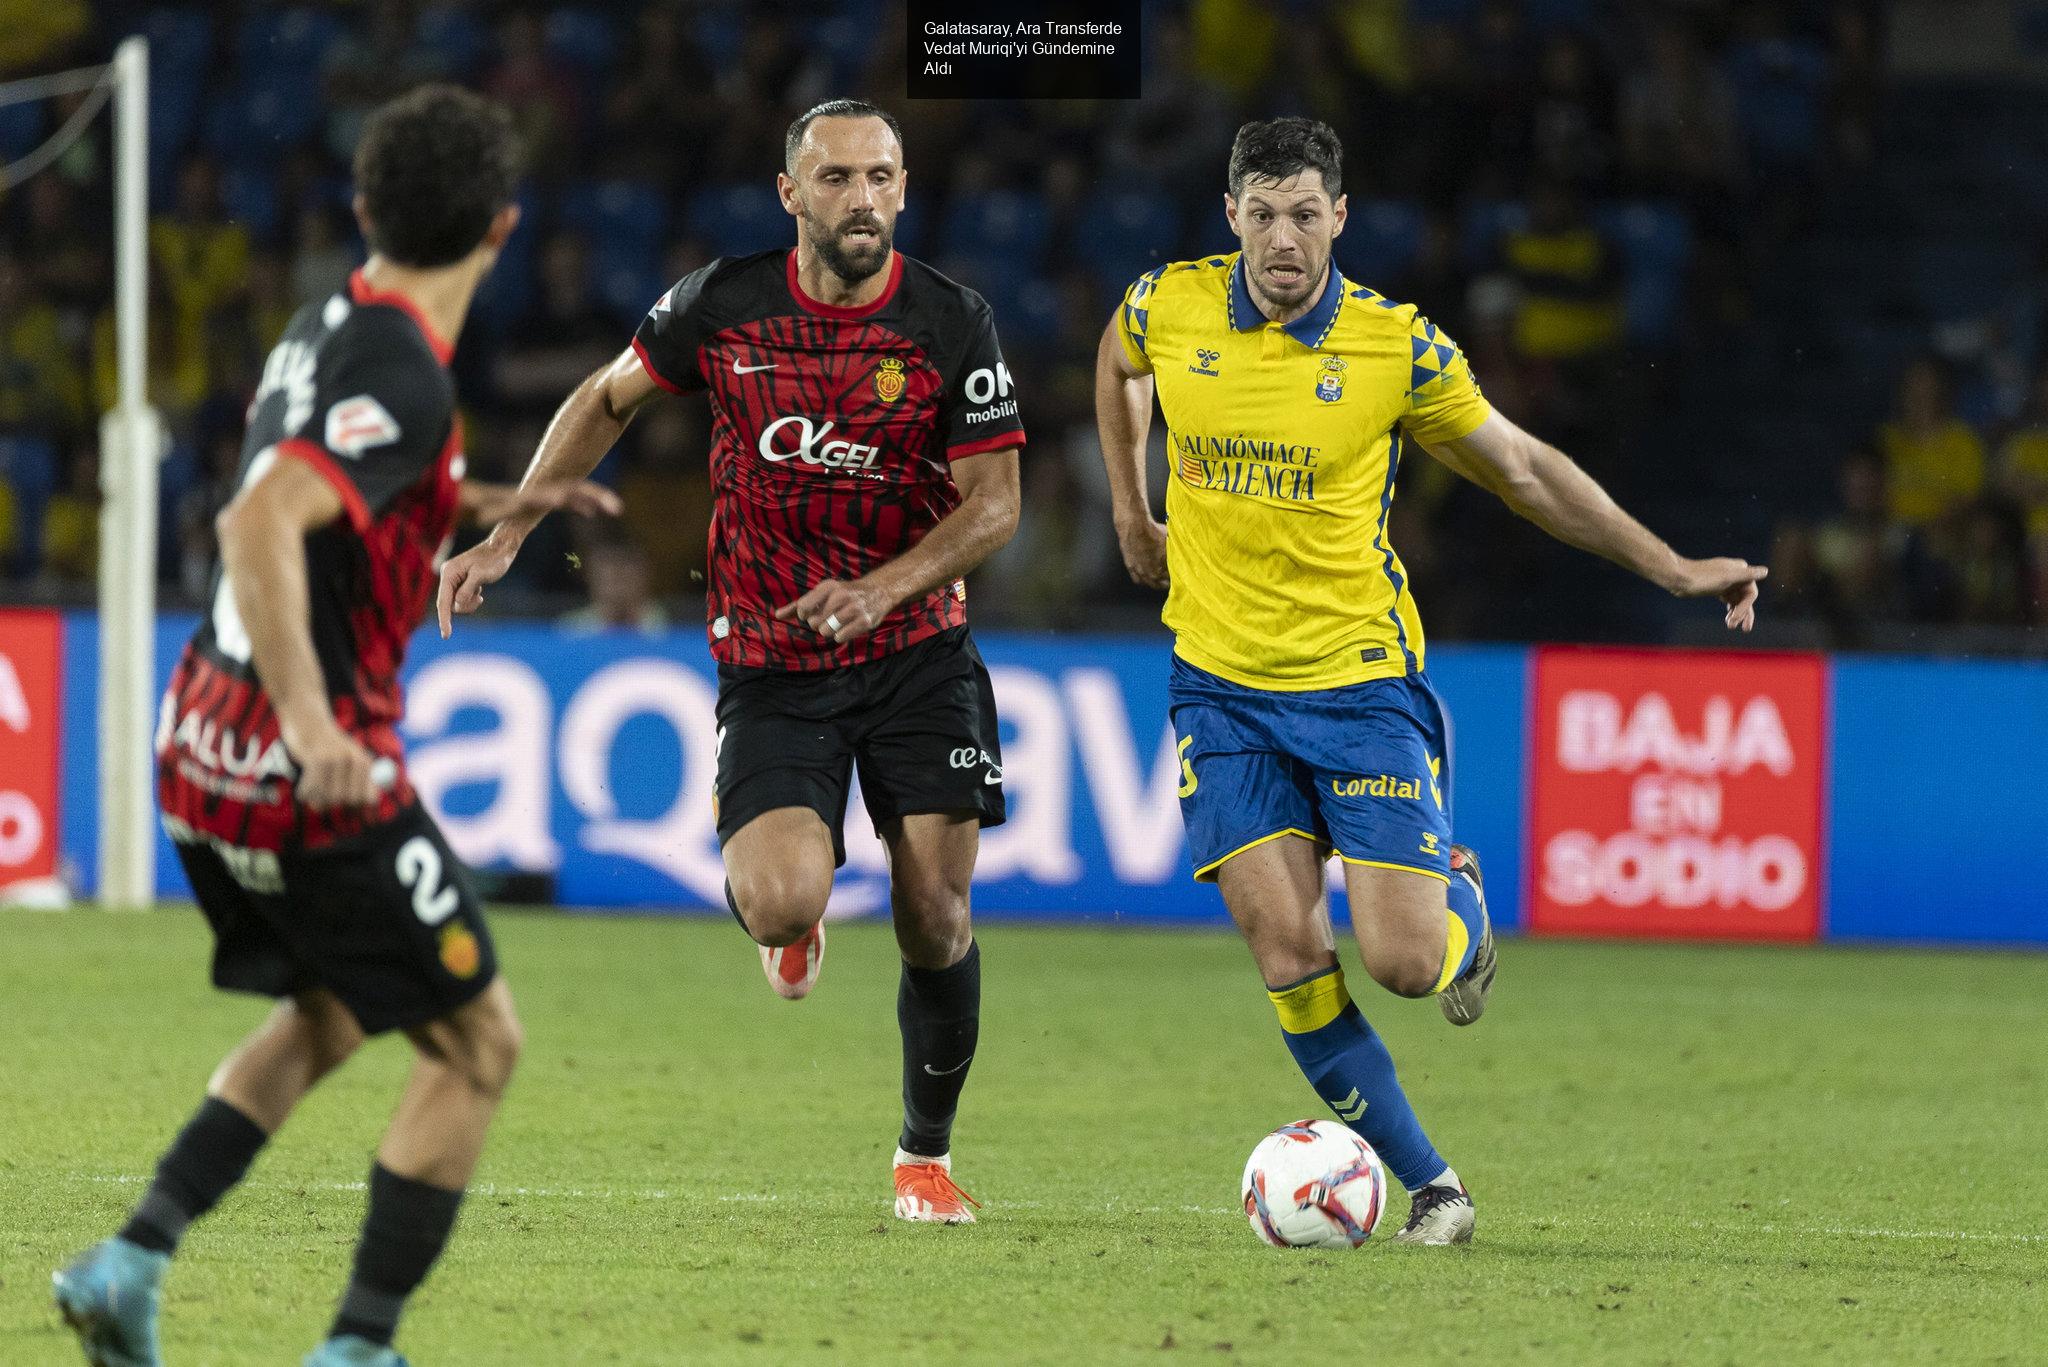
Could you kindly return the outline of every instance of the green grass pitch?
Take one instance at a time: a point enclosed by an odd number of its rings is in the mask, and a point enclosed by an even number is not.
[[[1489,1018],[1453,1031],[1433,1006],[1360,991],[1436,1141],[1476,1192],[1480,1227],[1471,1249],[1285,1253],[1259,1245],[1235,1205],[1241,1162],[1265,1130],[1322,1109],[1292,1067],[1243,948],[1229,935],[988,926],[983,1037],[956,1140],[957,1175],[987,1206],[975,1228],[910,1227],[890,1218],[888,1167],[898,1117],[894,945],[881,925],[835,926],[819,992],[799,1005],[772,998],[747,943],[724,921],[501,916],[496,923],[530,1044],[449,1255],[416,1302],[399,1342],[420,1367],[482,1364],[1275,1362],[1816,1363],[2048,1362],[2048,1188],[2040,1156],[2048,957],[1508,942]],[[75,1360],[47,1299],[49,1269],[117,1223],[218,1059],[264,1008],[205,988],[203,927],[192,913],[115,915],[0,913],[0,1363],[32,1367]],[[406,1048],[383,1040],[310,1099],[241,1190],[192,1233],[166,1287],[165,1344],[172,1367],[292,1363],[323,1331],[355,1238],[368,1156],[399,1089]]]

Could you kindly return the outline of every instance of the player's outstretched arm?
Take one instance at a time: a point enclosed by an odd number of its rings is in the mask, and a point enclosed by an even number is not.
[[[583,516],[618,515],[624,506],[615,492],[588,479],[565,484],[550,484],[529,488],[493,482],[465,480],[460,488],[458,513],[466,522],[490,528],[515,516],[535,515],[536,522],[550,511],[562,511]]]
[[[437,599],[438,626],[444,640],[451,632],[453,614],[474,612],[480,607],[484,588],[504,577],[523,542],[548,511],[575,503],[575,492],[627,428],[636,409],[658,390],[635,351],[629,349],[587,379],[559,406],[518,488],[518,503],[481,543],[444,564]]]
[[[1117,319],[1114,315],[1103,333],[1098,349],[1095,395],[1100,443],[1110,485],[1114,523],[1126,567],[1134,581],[1152,588],[1167,588],[1166,526],[1152,516],[1146,484],[1145,459],[1153,408],[1155,383],[1151,374],[1133,368],[1118,333]]]
[[[962,457],[952,462],[951,472],[962,501],[909,549],[854,581],[823,580],[795,601],[777,608],[775,616],[782,621],[801,621],[812,630],[841,644],[871,633],[894,608],[964,576],[1010,540],[1017,527],[1021,501],[1018,447],[1010,447]]]
[[[1726,606],[1725,622],[1730,629],[1753,630],[1759,581],[1768,574],[1767,568],[1735,558],[1690,559],[1679,555],[1615,503],[1605,490],[1562,452],[1527,433],[1496,411],[1477,429],[1463,438],[1425,444],[1432,455],[1461,475],[1500,497],[1513,511],[1564,542],[1605,557],[1680,597],[1719,597]]]
[[[300,803],[316,809],[370,805],[378,799],[372,772],[375,757],[352,739],[336,721],[312,638],[305,541],[306,533],[335,521],[345,513],[341,494],[312,468],[295,458],[278,458],[231,501],[215,520],[224,576],[249,641],[250,660],[277,715],[284,746],[298,768],[294,794]]]

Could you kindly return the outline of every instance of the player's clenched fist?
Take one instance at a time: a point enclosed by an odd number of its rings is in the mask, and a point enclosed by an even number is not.
[[[799,621],[818,634],[842,645],[872,632],[892,606],[885,596],[861,580],[841,581],[828,579],[821,582],[794,602],[778,608],[774,615],[780,621]]]
[[[1148,587],[1163,589],[1168,587],[1166,547],[1167,528],[1164,524],[1148,516],[1119,523],[1116,532],[1126,568],[1134,581]]]
[[[318,810],[371,806],[379,799],[375,771],[377,758],[335,724],[314,728],[311,735],[289,734],[285,737],[287,749],[299,768],[293,794],[301,805]]]

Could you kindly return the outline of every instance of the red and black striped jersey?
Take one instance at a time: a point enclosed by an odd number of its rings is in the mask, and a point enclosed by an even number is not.
[[[205,837],[248,848],[317,847],[393,817],[415,798],[402,769],[400,664],[433,590],[435,558],[454,524],[464,463],[448,365],[450,349],[404,296],[376,291],[357,273],[346,291],[297,314],[269,356],[248,416],[238,484],[249,487],[280,459],[299,460],[335,488],[344,515],[305,536],[312,639],[336,718],[365,748],[399,762],[400,773],[377,808],[358,812],[301,812],[292,799],[293,767],[279,736],[278,721],[252,664],[250,642],[224,568],[217,566],[210,608],[178,663],[162,706],[157,737],[159,796],[165,818]]]
[[[970,455],[1023,445],[1025,436],[1011,377],[1000,352],[990,308],[978,294],[919,262],[893,254],[881,296],[866,306],[842,309],[809,298],[798,283],[794,250],[716,260],[678,282],[647,314],[632,344],[651,378],[673,392],[709,391],[713,419],[710,469],[715,502],[709,540],[708,632],[714,657],[730,664],[813,672],[882,657],[965,621],[965,585],[959,581],[896,609],[869,636],[841,645],[772,614],[825,579],[854,580],[913,546],[961,501],[949,462]]]

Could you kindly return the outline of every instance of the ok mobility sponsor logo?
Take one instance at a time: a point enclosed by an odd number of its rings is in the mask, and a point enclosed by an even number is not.
[[[1197,487],[1285,502],[1314,503],[1316,499],[1315,476],[1321,453],[1320,447],[1241,435],[1221,436],[1174,432],[1170,437],[1180,478]]]

